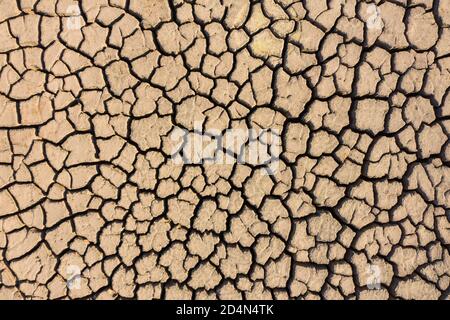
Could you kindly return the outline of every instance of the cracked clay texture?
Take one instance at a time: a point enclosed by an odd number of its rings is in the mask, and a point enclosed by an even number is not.
[[[450,299],[450,0],[0,0],[0,299]],[[178,128],[205,137],[214,130],[239,133],[243,139],[237,148],[212,150],[236,159],[241,152],[249,154],[253,142],[267,139],[262,135],[253,140],[244,132],[273,130],[279,133],[277,168],[271,172],[265,164],[246,161],[174,161],[172,133]]]

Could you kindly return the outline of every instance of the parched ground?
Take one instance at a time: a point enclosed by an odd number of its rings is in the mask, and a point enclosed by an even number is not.
[[[0,299],[129,298],[154,299],[449,299],[450,288],[450,0],[159,0],[0,0]],[[281,152],[277,170],[269,175],[265,165],[248,163],[174,163],[172,131],[180,127],[193,133],[198,122],[202,130],[273,130],[281,134]],[[239,148],[247,154],[251,139],[246,137]]]

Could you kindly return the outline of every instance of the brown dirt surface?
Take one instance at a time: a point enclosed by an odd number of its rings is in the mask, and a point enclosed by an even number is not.
[[[0,0],[0,299],[450,299],[450,0]],[[205,161],[187,161],[174,157],[174,133],[186,131],[193,146],[216,143],[214,131],[225,137],[238,133],[237,145],[218,146],[204,153]],[[250,157],[256,144],[263,144],[267,151],[251,161],[236,161],[242,154]],[[269,129],[280,134],[278,140],[267,135]],[[276,156],[276,169],[267,165]]]

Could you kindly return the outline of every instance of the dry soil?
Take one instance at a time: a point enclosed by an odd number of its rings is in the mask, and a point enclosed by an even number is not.
[[[0,299],[115,299],[120,298],[153,299],[449,299],[450,288],[450,0],[97,0],[0,0]],[[172,131],[180,127],[193,133],[198,122],[202,130],[273,130],[281,134],[281,152],[276,171],[269,175],[266,166],[252,163],[175,163],[171,156],[173,149]],[[248,138],[237,148],[245,153],[250,146]]]

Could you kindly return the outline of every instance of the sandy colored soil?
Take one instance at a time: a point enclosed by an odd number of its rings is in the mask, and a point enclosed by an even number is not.
[[[0,299],[156,299],[449,299],[450,288],[450,0],[87,0],[0,0]],[[278,169],[269,175],[266,166],[253,163],[174,163],[172,132],[180,127],[194,134],[197,123],[205,131],[268,129],[281,133]],[[250,137],[228,155],[248,152]]]

